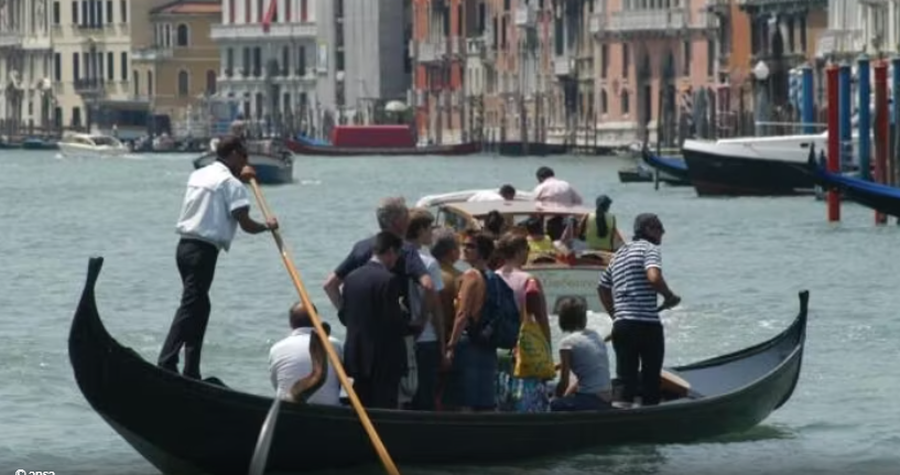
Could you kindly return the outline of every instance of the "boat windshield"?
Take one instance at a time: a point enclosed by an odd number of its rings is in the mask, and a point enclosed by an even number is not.
[[[103,136],[92,136],[91,139],[95,145],[100,146],[118,146],[118,141],[114,138]]]

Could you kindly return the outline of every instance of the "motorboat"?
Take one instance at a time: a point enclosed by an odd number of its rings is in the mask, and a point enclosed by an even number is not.
[[[120,156],[130,153],[128,147],[116,138],[108,135],[98,134],[66,133],[58,143],[59,150],[65,155],[74,156]]]

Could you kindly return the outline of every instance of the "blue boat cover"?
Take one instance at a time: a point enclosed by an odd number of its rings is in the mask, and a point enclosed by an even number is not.
[[[648,153],[647,155],[649,163],[653,165],[655,161],[662,165],[670,168],[682,170],[687,171],[687,166],[683,159],[674,157],[661,157],[651,153]]]
[[[900,188],[868,181],[857,178],[832,173],[828,172],[820,167],[816,167],[816,171],[822,178],[835,185],[858,190],[862,192],[884,196],[900,200]]]

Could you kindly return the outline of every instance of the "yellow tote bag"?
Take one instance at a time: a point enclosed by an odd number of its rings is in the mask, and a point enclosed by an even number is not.
[[[519,378],[534,378],[545,380],[555,378],[556,372],[550,343],[546,338],[540,326],[532,316],[528,315],[523,305],[521,316],[522,322],[520,328],[516,350],[514,377]]]

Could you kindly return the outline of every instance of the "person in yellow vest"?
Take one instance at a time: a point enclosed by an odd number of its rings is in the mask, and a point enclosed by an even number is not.
[[[595,212],[588,215],[583,230],[583,238],[589,249],[611,252],[616,251],[624,242],[616,226],[616,219],[614,215],[608,211],[613,201],[606,195],[600,195],[596,200],[596,207]]]
[[[556,253],[556,249],[551,238],[545,234],[543,219],[539,217],[535,216],[528,219],[525,224],[529,249],[529,263],[539,257],[551,257],[555,258]]]

